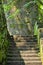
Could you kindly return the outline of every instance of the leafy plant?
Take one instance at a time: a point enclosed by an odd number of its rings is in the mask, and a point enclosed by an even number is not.
[[[6,21],[4,11],[2,1],[0,1],[1,2],[0,7],[0,17],[1,15],[0,20],[0,26],[1,24],[0,29],[0,62],[4,61],[6,58],[6,54],[9,43],[8,39],[7,38],[8,30],[7,32]]]

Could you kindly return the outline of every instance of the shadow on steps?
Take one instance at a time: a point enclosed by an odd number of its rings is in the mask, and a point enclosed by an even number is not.
[[[12,38],[10,37],[9,41],[10,39],[10,43],[11,47],[9,46],[7,54],[7,59],[5,60],[7,60],[5,65],[25,65],[24,61],[21,56],[20,53],[20,52],[17,47],[15,42],[14,41],[13,36]],[[11,50],[11,48],[12,48],[12,49]],[[12,53],[12,51],[13,51],[13,52]],[[19,62],[18,63],[18,61],[19,61]],[[22,62],[21,63],[21,61],[22,61]]]
[[[17,46],[19,50],[25,51],[30,49],[31,51],[32,49],[36,50],[37,44],[37,40],[35,36],[34,36],[28,35],[30,36],[15,36],[14,39],[16,43],[16,47]]]

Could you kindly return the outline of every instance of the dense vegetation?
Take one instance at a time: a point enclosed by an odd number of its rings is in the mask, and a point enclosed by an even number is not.
[[[21,10],[24,10],[23,14],[24,12],[27,13],[26,16],[26,20],[23,19],[23,16],[21,20],[21,18],[18,19],[20,20],[17,19],[17,21],[22,21],[26,21],[26,23],[24,22],[24,24],[28,24],[29,23],[30,23],[32,27],[35,23],[36,22],[43,22],[43,0],[31,0],[33,1],[27,0],[0,0],[0,62],[3,61],[1,60],[6,58],[6,52],[8,45],[9,41],[8,43],[7,34],[8,34],[6,22],[5,15],[5,13],[11,12],[9,16],[8,15],[7,19],[12,18],[12,20],[15,16],[17,18],[17,14],[18,16]],[[24,25],[23,24],[19,26],[22,28]],[[15,6],[15,12],[13,9]],[[26,15],[22,15],[24,16]],[[25,25],[27,26],[29,25]],[[21,23],[22,23],[23,22],[21,22]]]
[[[36,1],[38,0],[31,0],[33,1],[26,0],[20,1],[22,0],[14,0],[16,1],[12,0],[7,0],[4,2],[6,3],[7,1],[7,5],[5,4],[4,6],[5,12],[7,12],[11,10],[13,7],[14,9],[14,5],[16,7],[16,11],[15,12],[13,11],[12,15],[11,15],[7,18],[12,17],[16,16],[19,12],[20,12],[23,7],[25,11],[29,14],[32,12],[32,14],[34,10],[35,9],[37,9],[37,11],[35,10],[35,13],[33,14],[37,13],[36,15],[38,15],[38,19],[41,21],[43,21],[42,19],[43,15],[43,1],[42,0]],[[32,5],[33,7],[34,5],[34,8],[33,11],[30,10],[32,7],[33,9]],[[31,16],[31,18],[32,18],[32,17]]]
[[[23,29],[25,27],[27,30],[25,31],[25,34],[29,34],[29,32],[28,31],[33,32],[32,29],[34,28],[34,24],[35,24],[35,22],[43,22],[43,1],[40,0],[38,1],[37,0],[31,0],[31,1],[30,0],[23,0],[22,2],[21,0],[15,0],[15,1],[14,0],[6,0],[3,6],[4,7],[4,11],[7,12],[7,20],[12,19],[12,21],[15,21],[15,24],[20,24],[20,25],[18,25],[19,30]],[[16,25],[11,25],[11,27],[14,26],[15,29]],[[30,26],[29,26],[29,23],[30,23]],[[8,3],[6,4],[6,3]],[[27,32],[26,32],[27,31]],[[16,32],[15,33],[16,33]]]
[[[9,43],[8,40],[7,36],[8,34],[6,23],[6,21],[4,11],[2,1],[0,1],[0,62],[4,62],[5,58],[6,60],[6,55],[8,44]]]

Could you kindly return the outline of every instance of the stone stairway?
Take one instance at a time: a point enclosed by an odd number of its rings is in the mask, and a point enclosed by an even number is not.
[[[15,41],[17,43],[14,43],[13,39],[11,40],[10,38],[10,44],[8,50],[7,56],[6,65],[42,65],[42,63],[40,57],[38,55],[39,48],[38,50],[37,45],[37,41],[36,36],[26,36],[28,37],[20,36],[22,37],[18,37]]]

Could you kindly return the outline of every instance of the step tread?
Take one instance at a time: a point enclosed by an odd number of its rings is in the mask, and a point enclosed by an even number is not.
[[[32,50],[38,50],[36,51],[40,50],[36,48],[36,49],[32,47],[33,48],[18,48],[19,51],[23,50],[21,51]],[[14,48],[10,48],[9,51],[11,50],[12,51],[17,49]]]
[[[19,51],[19,52],[26,53],[24,52],[29,53],[37,53],[39,51],[33,50],[26,50],[24,51],[23,50]],[[16,50],[12,51],[8,51],[11,52],[18,52],[18,50],[17,48]]]
[[[28,41],[24,42],[23,41],[21,42],[16,42],[16,44],[33,44],[31,45],[38,43],[36,42],[26,42]]]
[[[27,43],[26,45],[26,42],[24,46],[31,46],[38,45],[35,43],[33,44],[29,43],[31,44]],[[15,45],[9,45],[9,47],[15,47]],[[18,45],[23,45],[19,43],[17,44],[16,45],[20,46]]]
[[[38,54],[33,54],[25,53],[21,53],[21,56],[25,56],[29,57],[27,56],[34,57],[38,57]],[[20,53],[15,54],[17,53],[13,54],[8,53],[7,56],[14,56],[12,57],[16,56],[20,55],[19,54]],[[17,55],[17,54],[18,54],[18,55]]]
[[[25,56],[24,58],[24,55],[23,58],[30,59],[40,59],[40,57],[31,57],[27,56],[29,57]],[[10,56],[7,58],[21,58],[22,56],[20,57],[21,56],[14,57],[10,57]]]
[[[40,59],[39,61],[26,61],[24,62],[26,63],[41,63]],[[23,62],[25,61],[12,61],[9,60],[6,62],[10,63],[8,62],[14,62],[12,63],[17,62]]]
[[[28,39],[30,40],[26,39],[22,39],[20,40],[14,40],[17,42],[34,42],[38,40],[36,39]]]

